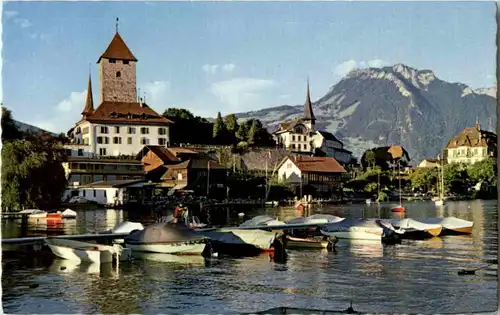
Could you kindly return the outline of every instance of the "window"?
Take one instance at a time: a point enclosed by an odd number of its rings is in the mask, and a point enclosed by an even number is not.
[[[307,145],[305,144],[303,144],[303,149],[306,150],[307,150]]]
[[[121,72],[119,71],[116,72],[116,76],[117,78],[121,77]]]
[[[149,143],[149,139],[147,138],[141,138],[141,144],[144,145],[148,145]]]
[[[182,173],[178,173],[178,180],[183,180],[183,176]]]
[[[83,149],[78,149],[78,156],[83,156]]]
[[[115,126],[115,133],[118,134],[120,133],[120,127],[119,126]]]
[[[158,127],[158,134],[161,135],[166,135],[166,128],[164,128],[160,127],[159,129]]]
[[[287,166],[287,168],[292,168],[292,163],[288,163]]]
[[[129,61],[128,60],[124,60],[123,63],[124,64],[128,65],[129,63]]]
[[[83,190],[83,197],[86,197],[86,192],[87,191]]]
[[[97,136],[97,142],[98,144],[102,144],[103,142],[103,137],[99,136],[98,138]]]
[[[127,142],[127,144],[131,145],[132,143],[132,137],[128,137]]]
[[[106,199],[107,198],[107,194],[105,190],[103,191],[103,195]]]
[[[142,127],[141,130],[141,134],[149,134],[149,128],[145,127]]]
[[[99,150],[99,154],[105,156],[106,154],[106,148],[100,148]]]
[[[166,142],[166,138],[158,138],[158,144],[161,145],[166,145],[167,141]]]
[[[101,126],[100,129],[100,133],[105,134],[109,133],[108,132],[108,127],[104,126]]]
[[[116,63],[116,59],[109,59],[109,63]]]
[[[292,149],[295,149],[295,144],[293,144],[291,145]]]
[[[292,141],[295,141],[295,136],[292,136]]]
[[[121,137],[113,137],[113,143],[116,144],[121,144]]]
[[[299,134],[298,139],[298,141],[302,141],[302,138]]]
[[[95,198],[97,194],[97,192],[94,188],[93,193],[93,197]]]
[[[109,138],[107,137],[97,137],[97,143],[100,144],[109,144]]]
[[[135,134],[135,127],[128,127],[128,134]]]

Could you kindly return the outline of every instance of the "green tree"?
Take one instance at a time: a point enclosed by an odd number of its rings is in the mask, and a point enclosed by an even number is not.
[[[237,118],[235,114],[231,114],[225,117],[225,122],[226,128],[231,134],[235,134],[237,131],[239,126],[238,125]]]
[[[1,108],[1,119],[2,137],[1,135],[2,141],[9,141],[19,139],[21,139],[23,135],[22,133],[17,126],[13,118],[12,117],[12,112],[2,105]]]
[[[372,150],[368,150],[365,155],[365,158],[364,158],[366,165],[373,168],[374,166],[375,168],[376,158],[375,154]]]
[[[444,166],[444,175],[443,173],[444,181],[445,191],[457,193],[463,193],[467,191],[468,181],[467,168],[463,165],[456,163],[451,163],[453,164],[448,164]]]
[[[496,180],[497,173],[496,160],[493,158],[487,158],[487,159],[475,163],[471,165],[467,168],[467,174],[473,184],[481,182],[486,182],[490,184],[494,184]]]
[[[257,120],[253,120],[251,125],[249,129],[248,136],[248,143],[253,145],[256,141],[256,138],[258,130],[259,129],[258,126]]]
[[[168,109],[164,111],[163,116],[170,118],[177,118],[189,120],[193,120],[195,118],[193,114],[189,110],[181,108],[168,108]]]
[[[245,123],[241,123],[243,124],[240,124],[237,130],[236,134],[236,138],[240,141],[247,141],[248,139],[248,133],[247,124]]]
[[[411,182],[411,186],[413,189],[417,189],[424,192],[428,192],[432,190],[436,187],[437,181],[437,168],[418,168],[410,174],[409,178]]]
[[[219,139],[225,135],[226,128],[220,112],[218,112],[217,117],[214,123],[213,128],[213,138]]]
[[[17,140],[5,143],[2,150],[2,208],[10,210],[34,207],[44,209],[52,209],[58,205],[67,182],[64,170],[61,163],[63,159],[63,151],[60,145],[60,141],[54,138],[44,138],[40,137],[29,140]]]

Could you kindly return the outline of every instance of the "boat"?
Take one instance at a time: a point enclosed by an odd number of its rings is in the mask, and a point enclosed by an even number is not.
[[[68,219],[72,218],[76,218],[77,214],[78,213],[74,211],[68,208],[61,213],[62,217],[63,218]]]
[[[134,231],[139,230],[143,230],[144,226],[140,223],[139,222],[123,221],[115,226],[114,228],[101,232],[98,233],[101,234],[129,234]],[[123,238],[120,239],[114,239],[112,243],[116,243],[120,244],[124,242]]]
[[[444,159],[440,159],[439,155],[437,159],[441,160],[441,165],[440,169],[438,166],[438,185],[439,197],[433,198],[432,199],[434,202],[436,206],[442,206],[445,204],[444,191],[444,165],[443,163]]]
[[[125,246],[135,251],[185,255],[202,255],[207,247],[207,238],[203,235],[190,228],[182,224],[160,223],[155,223],[140,230],[132,231],[129,235],[124,238]]]
[[[425,238],[435,237],[440,235],[443,229],[442,225],[438,224],[430,224],[421,222],[414,219],[408,218],[398,219],[382,220],[390,223],[395,227],[404,230],[404,238],[420,239]]]
[[[19,212],[19,214],[23,214],[28,215],[28,218],[31,219],[42,219],[46,218],[48,213],[45,211],[37,209],[27,209]]]
[[[335,238],[331,240],[318,238],[300,238],[287,235],[286,238],[286,247],[289,248],[315,248],[322,249],[327,248],[330,246],[332,248],[334,247],[336,242],[337,242],[337,239]]]
[[[278,220],[278,218],[274,218],[266,215],[260,215],[255,217],[240,224],[240,227],[263,226],[262,225],[270,226],[277,225],[285,225],[286,223],[282,221]]]
[[[347,218],[339,222],[327,224],[320,229],[321,233],[327,236],[336,237],[339,239],[349,239],[372,240],[381,240],[385,238],[390,239],[401,233],[395,228],[394,228],[389,224],[380,224],[379,220],[355,219]]]
[[[55,213],[47,213],[46,218],[48,220],[62,220],[63,217],[61,212],[57,212]]]
[[[326,214],[317,214],[306,217],[299,217],[286,221],[286,223],[291,225],[296,224],[320,224],[335,223],[344,220],[344,218],[332,215]],[[287,231],[292,235],[296,236],[305,237],[304,233],[309,234],[314,234],[323,235],[319,231],[318,226],[311,226],[313,227],[295,229],[293,228]]]
[[[454,217],[448,217],[444,218],[418,218],[414,220],[428,224],[437,224],[441,225],[443,229],[440,235],[446,235],[467,234],[471,234],[473,230],[474,222],[461,219]]]
[[[192,265],[205,265],[205,258],[200,255],[191,255],[187,256],[185,255],[175,255],[163,253],[155,253],[135,251],[132,254],[133,257],[143,260],[159,262],[166,263],[170,263]]]
[[[228,227],[220,229],[202,232],[203,235],[210,239],[210,242],[213,247],[215,252],[239,256],[255,255],[264,252],[273,252],[277,246],[277,242],[281,233],[272,232],[258,229],[253,230],[248,230]]]
[[[396,206],[391,208],[391,211],[394,212],[399,212],[397,213],[405,212],[405,209],[403,205],[402,204],[402,196],[401,181],[400,162],[399,160],[398,162],[398,170],[399,188],[399,205]]]
[[[117,258],[122,261],[130,259],[130,250],[124,248],[119,245],[108,246],[108,245],[97,244],[58,238],[48,238],[44,241],[49,247],[54,255],[60,258],[77,262],[93,263],[100,264],[113,262],[113,260]]]

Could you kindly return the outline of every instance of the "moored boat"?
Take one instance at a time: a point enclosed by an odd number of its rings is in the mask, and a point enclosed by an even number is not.
[[[382,221],[390,222],[394,227],[404,230],[404,238],[418,238],[416,239],[424,238],[435,237],[441,234],[443,227],[439,224],[431,224],[420,222],[414,219],[408,218],[403,219],[399,219],[385,220]]]
[[[347,218],[339,222],[328,224],[322,227],[321,228],[321,233],[328,236],[334,236],[340,239],[349,239],[372,240],[382,240],[384,238],[392,238],[396,236],[397,232],[392,226],[379,224],[378,221],[362,219],[347,219]]]
[[[61,213],[62,217],[63,218],[67,219],[76,218],[77,214],[77,212],[72,210],[68,208]]]
[[[286,224],[286,223],[275,218],[265,215],[260,215],[255,217],[240,224],[240,227],[262,226],[264,225],[269,226],[278,225],[282,225]]]
[[[36,209],[27,209],[19,212],[21,214],[29,215],[28,216],[28,218],[31,219],[43,219],[47,217],[47,212],[42,210]]]
[[[474,222],[461,219],[454,217],[448,217],[444,218],[418,218],[413,220],[428,224],[438,224],[443,227],[441,235],[466,234],[471,234],[473,230]]]
[[[77,262],[96,263],[98,264],[103,263],[108,263],[113,262],[113,259],[126,260],[130,259],[130,250],[124,248],[119,245],[108,246],[108,245],[97,244],[58,238],[47,238],[45,241],[55,256],[65,259]]]
[[[300,238],[287,235],[286,238],[286,247],[289,248],[313,248],[322,249],[327,248],[330,246],[332,248],[334,247],[337,240],[338,239],[330,240],[318,238]]]
[[[146,227],[142,230],[137,230],[132,232],[124,238],[125,245],[134,251],[138,251],[158,253],[186,255],[202,255],[207,246],[207,242],[206,237],[187,227],[181,224],[157,223]]]

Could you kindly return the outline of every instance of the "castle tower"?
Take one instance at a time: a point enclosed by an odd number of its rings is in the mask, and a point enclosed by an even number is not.
[[[312,105],[310,98],[309,82],[309,78],[307,81],[307,91],[306,100],[304,106],[304,115],[302,120],[303,120],[306,126],[312,130],[314,130],[315,126],[315,123],[316,119],[313,112]]]
[[[107,48],[97,62],[99,66],[101,91],[101,102],[125,102],[130,103],[137,102],[136,81],[136,62],[138,61],[129,49],[118,32],[118,22],[116,28],[116,32],[112,40]]]

